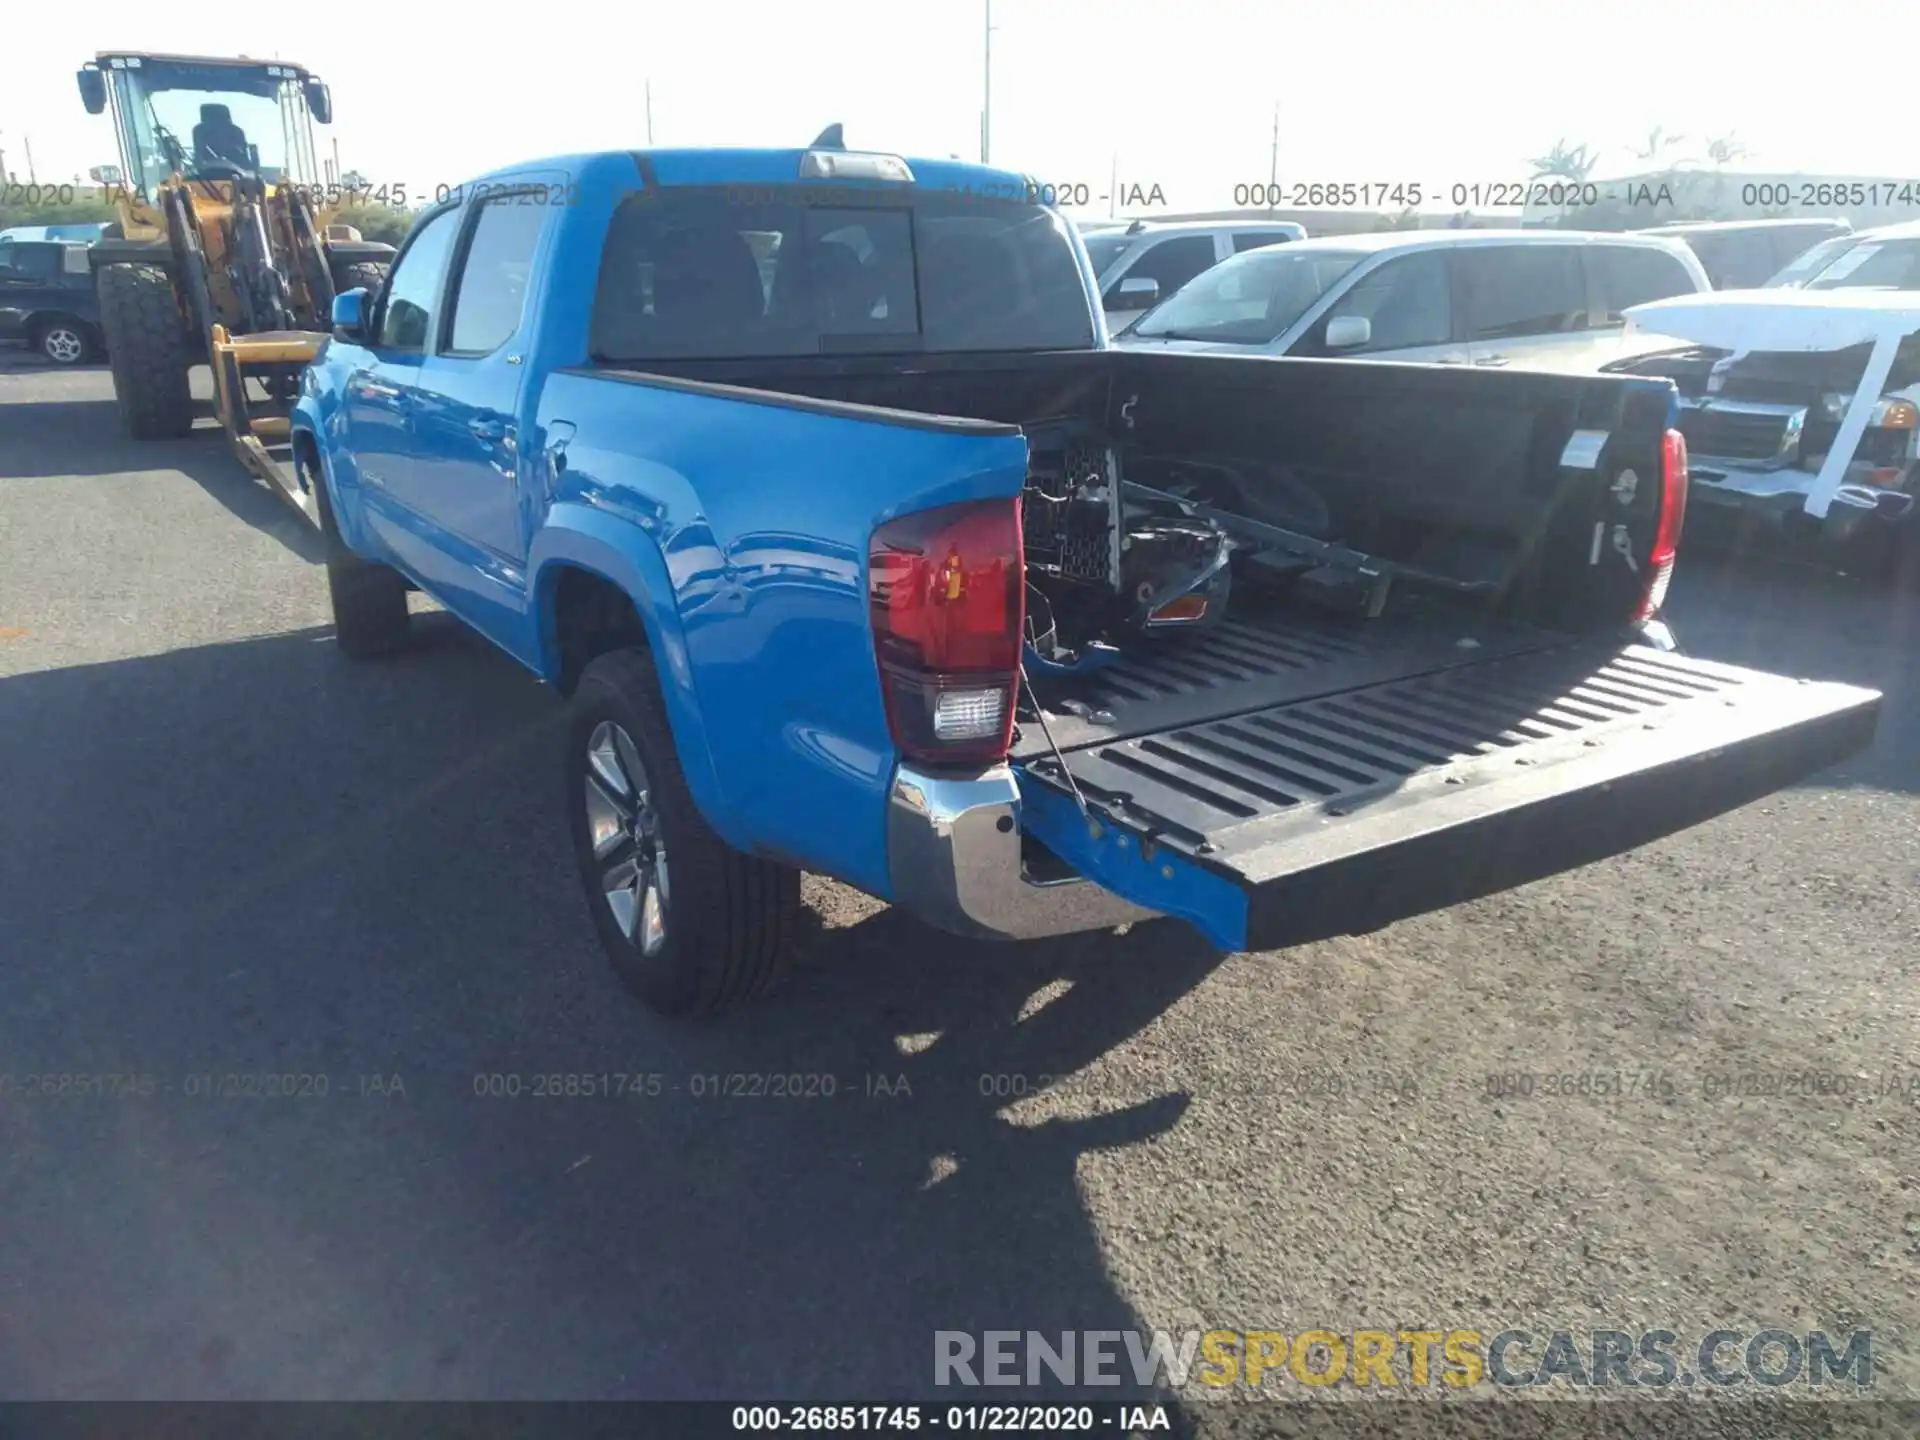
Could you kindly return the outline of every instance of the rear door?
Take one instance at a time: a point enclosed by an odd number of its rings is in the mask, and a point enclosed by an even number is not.
[[[1633,305],[1698,291],[1698,282],[1679,257],[1659,247],[1597,240],[1579,247],[1588,282],[1589,300],[1594,326],[1591,349],[1583,353],[1570,350],[1564,353],[1579,359],[1583,370],[1596,371],[1604,364],[1681,343],[1668,337],[1637,332],[1628,337],[1624,312]]]
[[[54,243],[31,242],[0,242],[0,338],[25,338],[31,317],[57,305],[58,270],[62,247]]]
[[[1469,363],[1482,368],[1553,369],[1565,367],[1582,349],[1591,327],[1585,281],[1577,245],[1552,243],[1464,244],[1452,255],[1464,310],[1464,330]]]

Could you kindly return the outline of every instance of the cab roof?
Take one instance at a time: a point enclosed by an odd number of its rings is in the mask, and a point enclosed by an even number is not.
[[[130,59],[205,66],[228,66],[236,68],[251,68],[270,65],[304,74],[310,73],[306,67],[298,62],[274,57],[208,56],[134,50],[104,50],[95,53],[95,64],[105,67],[114,59],[126,60]]]
[[[1016,171],[964,161],[906,156],[876,148],[849,146],[839,151],[831,147],[761,148],[662,148],[590,152],[525,161],[470,178],[469,184],[481,184],[538,171],[580,175],[597,168],[619,165],[649,183],[665,186],[768,185],[799,183],[842,184],[883,190],[902,183],[862,179],[801,181],[801,158],[816,151],[852,156],[883,155],[906,162],[917,188],[968,190],[987,199],[1024,197],[1032,178]]]

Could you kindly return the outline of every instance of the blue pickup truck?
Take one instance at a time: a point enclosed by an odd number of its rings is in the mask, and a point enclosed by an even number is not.
[[[828,135],[808,149],[619,152],[559,158],[489,174],[419,216],[380,293],[346,292],[295,408],[290,498],[323,529],[339,648],[356,657],[404,645],[410,589],[426,592],[570,700],[565,789],[579,865],[599,934],[622,980],[663,1013],[708,1011],[759,991],[780,972],[805,870],[828,874],[962,935],[1014,940],[1177,916],[1223,949],[1266,948],[1369,928],[1619,852],[1792,783],[1870,743],[1881,697],[1682,657],[1657,619],[1685,513],[1686,462],[1671,382],[1111,349],[1083,243],[1021,175],[977,166],[850,151]]]

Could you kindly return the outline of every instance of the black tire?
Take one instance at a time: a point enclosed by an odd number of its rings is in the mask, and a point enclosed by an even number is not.
[[[763,993],[786,972],[799,908],[799,873],[792,868],[745,855],[726,845],[704,821],[685,783],[652,662],[641,650],[616,650],[589,663],[573,696],[565,765],[568,813],[583,889],[604,949],[622,983],[655,1011],[674,1017],[715,1012]],[[643,942],[645,922],[636,919],[630,935],[620,922],[603,880],[610,866],[646,854],[631,834],[598,859],[589,825],[590,747],[603,724],[618,727],[629,740],[643,773],[635,787],[651,802],[638,808],[651,812],[650,832],[668,857],[663,944],[649,956]],[[602,796],[616,788],[602,783]]]
[[[324,478],[310,453],[301,450],[299,462],[317,501],[325,544],[325,563],[337,644],[342,653],[357,660],[392,654],[406,646],[410,633],[410,614],[406,598],[409,587],[404,577],[390,567],[352,554],[340,537]]]
[[[75,367],[86,363],[98,354],[98,346],[90,327],[75,317],[64,314],[35,319],[30,338],[32,345],[49,363],[64,368]]]
[[[123,425],[131,438],[138,440],[174,438],[186,435],[193,426],[193,406],[188,378],[191,361],[172,282],[165,270],[151,265],[115,264],[102,267],[99,278],[102,324]]]

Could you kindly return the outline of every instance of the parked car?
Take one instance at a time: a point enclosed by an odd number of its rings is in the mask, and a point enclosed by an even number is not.
[[[1307,238],[1304,227],[1294,222],[1265,221],[1168,223],[1137,221],[1115,228],[1080,227],[1099,285],[1110,334],[1121,334],[1152,306],[1173,295],[1196,276],[1235,254]]]
[[[104,350],[98,296],[88,263],[87,244],[53,241],[0,241],[0,339],[24,341],[55,365],[79,365],[102,357]]]
[[[1686,505],[1684,442],[1667,428],[1674,387],[1642,379],[1305,363],[1106,347],[1086,252],[1058,212],[1016,200],[1021,177],[975,165],[829,150],[611,152],[496,171],[421,214],[378,297],[347,291],[294,409],[292,499],[321,526],[338,645],[354,657],[401,647],[415,585],[571,700],[562,760],[575,855],[598,936],[626,984],[666,1013],[711,1009],[761,989],[787,955],[803,869],[832,876],[965,936],[1031,938],[1177,915],[1222,948],[1261,948],[1378,925],[1620,851],[1771,791],[1871,743],[1879,695],[1681,658],[1656,625]],[[1291,504],[1292,525],[1260,524],[1235,506],[1255,490]],[[751,237],[773,234],[774,284],[763,288]],[[526,205],[558,176],[568,179],[569,205]]]
[[[1698,256],[1715,290],[1758,288],[1811,246],[1851,235],[1852,227],[1845,219],[1777,219],[1729,222],[1683,222],[1634,232],[1668,237],[1686,244]]]
[[[1359,358],[1581,372],[1628,355],[1622,347],[1625,311],[1638,302],[1710,289],[1704,270],[1690,251],[1672,240],[1629,234],[1540,231],[1452,230],[1401,232],[1318,238],[1225,261],[1137,322],[1121,341],[1125,346],[1324,358]],[[1657,348],[1660,342],[1642,337],[1638,349]]]
[[[1920,491],[1920,278],[1901,270],[1911,283],[1899,290],[1810,286],[1677,298],[1633,308],[1629,321],[1693,343],[1686,348],[1644,357],[1618,369],[1674,380],[1681,392],[1679,423],[1690,452],[1693,504],[1733,517],[1750,516],[1772,527],[1833,542],[1908,540],[1913,536],[1916,493]],[[1907,258],[1891,245],[1860,261],[1843,280],[1883,263],[1908,267],[1920,253],[1919,235]]]

